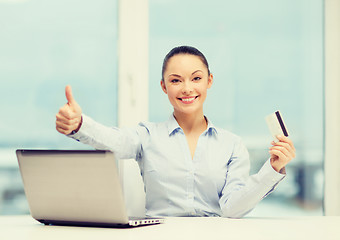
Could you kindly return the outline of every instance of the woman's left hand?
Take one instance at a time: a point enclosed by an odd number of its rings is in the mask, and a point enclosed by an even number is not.
[[[279,142],[274,142],[274,141],[270,144],[274,145],[271,147],[269,152],[271,156],[270,161],[272,166],[277,172],[281,172],[282,169],[294,158],[295,158],[295,151],[296,151],[293,143],[288,137],[282,136],[276,136],[279,140]]]

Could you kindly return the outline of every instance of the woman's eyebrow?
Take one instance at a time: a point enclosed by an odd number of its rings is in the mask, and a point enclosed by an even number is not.
[[[195,71],[190,75],[193,75],[198,72],[203,72],[201,70],[197,70]]]
[[[167,77],[173,76],[178,77],[182,77],[180,75],[176,74],[171,74]]]
[[[168,75],[168,77],[173,76],[178,77],[182,77],[180,75],[176,74],[173,73],[173,74]],[[202,70],[198,70],[194,71],[191,75],[193,75],[198,72],[202,72]]]

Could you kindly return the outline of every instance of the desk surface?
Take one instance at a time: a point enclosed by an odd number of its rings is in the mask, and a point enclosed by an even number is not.
[[[33,219],[29,216],[0,216],[0,236],[1,240],[14,239],[26,240],[27,239],[37,240],[72,239],[98,239],[102,240],[109,239],[111,240],[116,239],[122,240],[129,239],[147,240],[188,239],[193,239],[197,240],[202,239],[208,240],[223,239],[248,239],[255,240],[259,239],[264,240],[268,239],[273,240],[311,239],[336,240],[340,240],[340,217],[308,217],[286,218],[252,218],[238,219],[216,218],[167,218],[165,224],[128,229],[102,228],[69,227],[57,226],[44,226]]]

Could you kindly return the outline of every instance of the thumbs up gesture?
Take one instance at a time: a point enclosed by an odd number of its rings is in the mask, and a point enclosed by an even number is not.
[[[71,86],[67,85],[65,89],[65,93],[67,101],[68,101],[64,106],[60,108],[58,113],[56,115],[56,127],[57,131],[63,134],[67,135],[69,134],[73,131],[77,131],[80,129],[82,122],[82,111],[80,107],[73,97],[72,92]]]

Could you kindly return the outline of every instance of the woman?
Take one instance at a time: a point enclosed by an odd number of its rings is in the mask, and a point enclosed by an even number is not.
[[[279,142],[273,142],[269,152],[270,157],[257,174],[249,176],[250,165],[248,152],[239,137],[225,130],[215,127],[203,113],[203,104],[207,95],[207,90],[213,85],[213,77],[209,70],[208,62],[203,54],[193,47],[181,46],[173,49],[168,53],[163,62],[161,88],[168,97],[174,109],[168,121],[160,123],[141,122],[136,128],[111,128],[103,126],[82,113],[81,108],[73,98],[70,86],[66,87],[66,97],[68,101],[60,110],[56,116],[56,127],[59,132],[86,144],[90,145],[97,149],[111,150],[118,159],[135,158],[139,165],[145,186],[146,198],[146,215],[153,216],[218,216],[239,218],[251,211],[259,201],[272,191],[275,187],[285,176],[285,165],[295,157],[295,149],[291,140],[283,136],[278,136]]]

